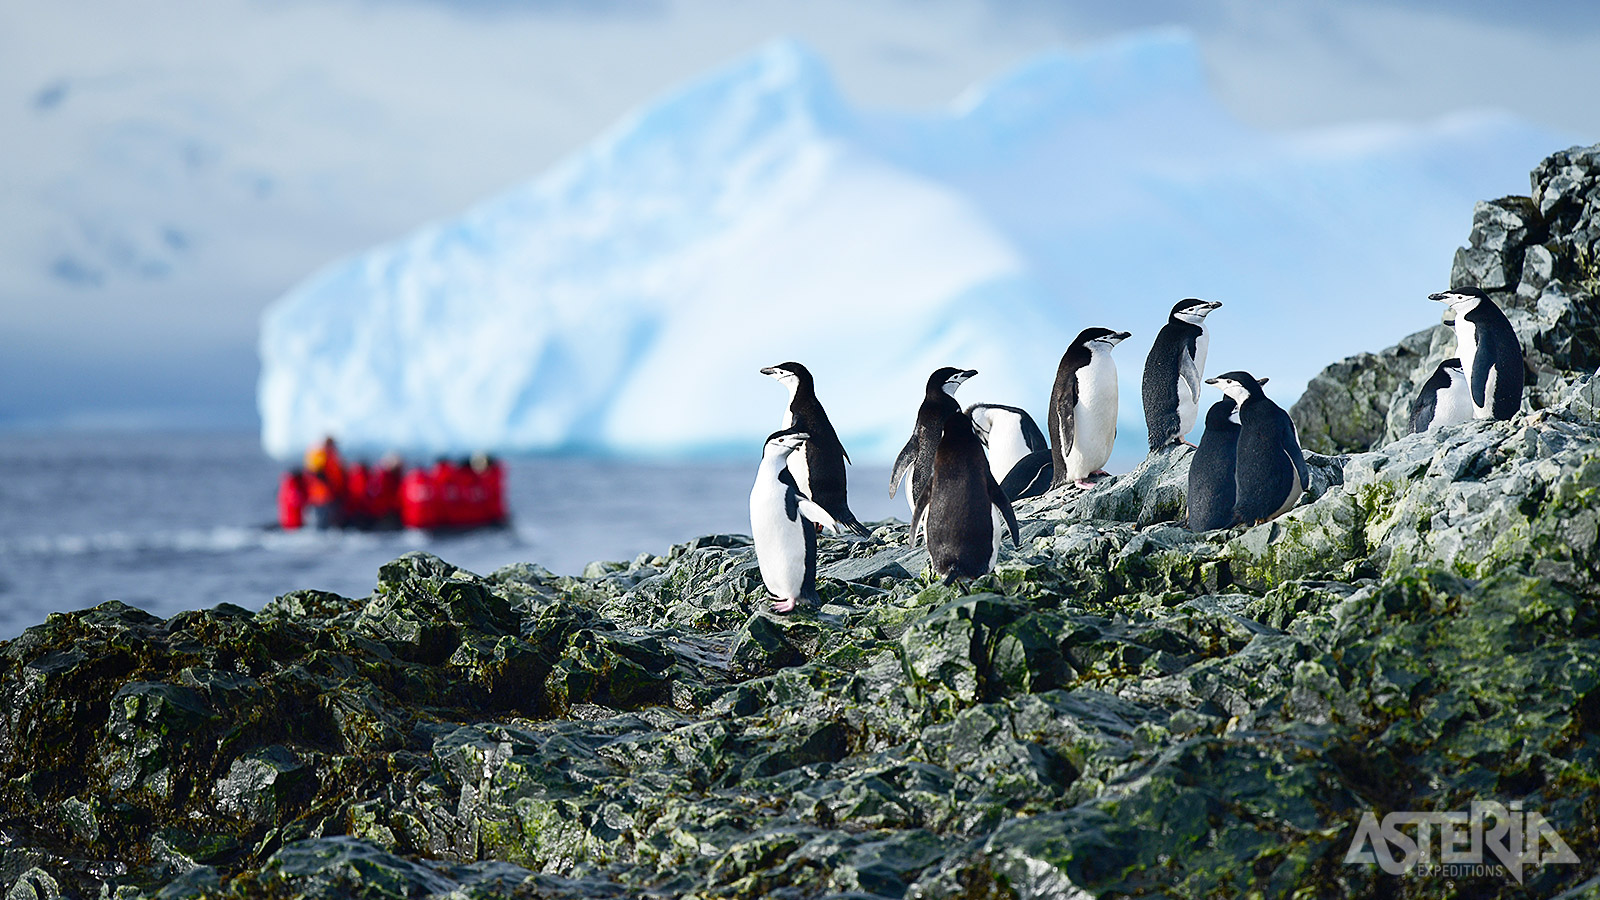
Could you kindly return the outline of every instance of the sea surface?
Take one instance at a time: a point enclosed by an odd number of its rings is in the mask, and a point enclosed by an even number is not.
[[[513,562],[536,562],[559,574],[577,574],[592,560],[629,560],[644,552],[663,554],[672,545],[704,533],[748,533],[748,495],[758,461],[672,464],[543,457],[507,459],[508,500],[513,518],[512,528],[438,537],[413,530],[384,533],[281,531],[274,525],[280,465],[263,455],[254,434],[67,433],[0,434],[0,640],[14,637],[52,612],[78,610],[115,598],[162,616],[228,602],[254,610],[291,589],[313,588],[361,598],[372,592],[380,565],[410,550],[424,550],[481,575]],[[851,508],[862,521],[909,517],[903,498],[887,497],[887,467],[852,466]]]

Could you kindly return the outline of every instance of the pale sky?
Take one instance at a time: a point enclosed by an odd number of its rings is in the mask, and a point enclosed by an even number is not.
[[[0,331],[0,424],[254,426],[257,318],[267,304],[321,265],[459,211],[550,166],[636,107],[776,36],[793,36],[820,51],[855,105],[916,110],[942,106],[969,86],[1044,50],[1081,47],[1133,29],[1178,25],[1196,36],[1218,99],[1246,124],[1279,132],[1375,121],[1421,121],[1465,110],[1500,109],[1588,144],[1600,139],[1600,7],[1582,2],[1228,2],[1111,4],[1022,0],[700,0],[454,0],[50,0],[0,0]]]

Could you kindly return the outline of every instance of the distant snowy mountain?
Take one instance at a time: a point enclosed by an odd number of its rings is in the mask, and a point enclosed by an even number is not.
[[[1098,324],[1135,333],[1118,351],[1123,401],[1122,462],[1143,456],[1138,384],[1145,352],[1173,302],[1189,295],[1218,300],[1209,370],[1241,368],[1270,376],[1285,405],[1325,362],[1435,321],[1426,293],[1444,286],[1476,199],[1526,190],[1526,172],[1556,144],[1553,136],[1506,116],[1478,114],[1422,125],[1385,125],[1278,137],[1240,126],[1211,98],[1195,46],[1182,34],[1158,32],[1076,55],[1049,54],[964,95],[945,113],[918,115],[856,110],[839,95],[823,62],[795,42],[776,42],[637,113],[559,167],[460,216],[323,270],[274,304],[262,320],[259,401],[267,452],[287,458],[327,432],[358,448],[440,452],[555,449],[662,455],[749,451],[779,423],[785,395],[756,369],[792,358],[808,365],[841,436],[857,460],[890,458],[909,432],[927,373],[945,364],[979,369],[960,399],[1022,404],[1042,421],[1058,358],[1079,329]]]

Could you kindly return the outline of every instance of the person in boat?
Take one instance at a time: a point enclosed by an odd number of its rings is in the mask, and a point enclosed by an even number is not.
[[[383,456],[372,471],[368,494],[373,527],[384,529],[398,528],[401,524],[401,485],[404,473],[401,457],[391,452]]]
[[[345,468],[334,439],[329,435],[319,444],[309,449],[306,455],[305,477],[306,481],[306,523],[314,528],[325,529],[341,526],[344,521],[344,504],[347,488]]]
[[[294,469],[284,473],[280,480],[277,498],[278,520],[280,527],[286,530],[300,529],[304,524],[305,507],[307,502],[307,485],[304,470]]]

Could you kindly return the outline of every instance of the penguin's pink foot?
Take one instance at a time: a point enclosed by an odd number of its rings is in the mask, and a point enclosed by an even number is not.
[[[786,614],[796,609],[797,603],[795,599],[784,599],[782,600],[774,599],[771,604],[771,608],[774,613],[782,614]]]
[[[1075,483],[1077,487],[1087,490],[1094,486],[1094,482],[1084,479],[1078,479]]]
[[[1090,474],[1092,475],[1107,476],[1109,477],[1110,473],[1102,469],[1097,469]]]
[[[1198,449],[1198,445],[1189,441],[1186,439],[1180,439],[1181,443],[1195,449]]]

